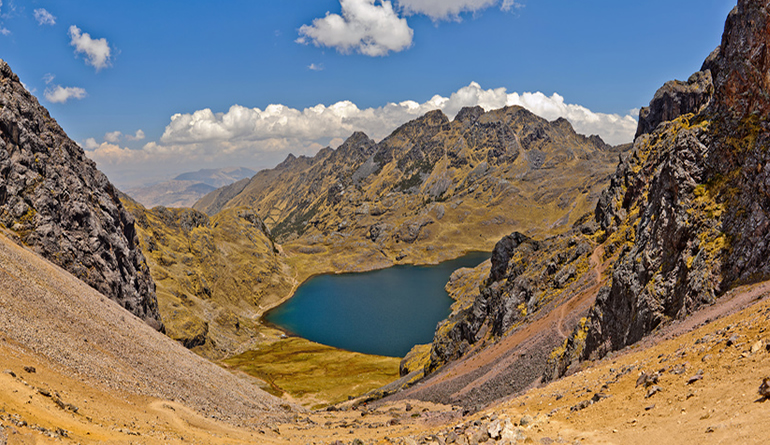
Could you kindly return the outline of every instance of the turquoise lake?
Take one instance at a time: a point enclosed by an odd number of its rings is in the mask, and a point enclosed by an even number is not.
[[[474,252],[457,259],[430,266],[398,266],[370,272],[315,276],[302,284],[291,299],[265,314],[265,320],[292,334],[323,344],[351,351],[402,358],[415,344],[431,343],[437,323],[448,316],[453,302],[444,289],[452,272],[461,267],[473,267],[490,258],[491,252]]]

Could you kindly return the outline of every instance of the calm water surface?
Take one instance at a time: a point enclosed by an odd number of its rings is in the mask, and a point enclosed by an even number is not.
[[[474,252],[463,257],[434,266],[398,266],[371,272],[316,276],[302,284],[291,299],[267,313],[265,319],[289,332],[313,341],[343,349],[371,354],[399,357],[403,356],[416,344],[431,343],[437,323],[449,315],[452,302],[444,287],[453,271],[462,267],[474,267],[492,256],[486,252]]]

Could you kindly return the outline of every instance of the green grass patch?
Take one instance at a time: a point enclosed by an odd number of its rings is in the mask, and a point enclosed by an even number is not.
[[[230,358],[223,361],[226,366],[240,370],[265,381],[270,385],[270,392],[279,396],[286,392],[304,405],[314,409],[347,400],[349,396],[358,396],[391,382],[399,377],[399,358],[368,355],[346,351],[315,343],[301,338],[291,337]]]

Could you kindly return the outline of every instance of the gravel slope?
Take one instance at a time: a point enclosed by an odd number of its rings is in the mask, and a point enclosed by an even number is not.
[[[235,375],[197,356],[172,340],[157,332],[138,318],[61,269],[0,235],[0,343],[18,351],[50,362],[51,368],[62,374],[80,381],[83,385],[121,394],[153,397],[181,403],[207,417],[239,424],[260,424],[286,417],[286,410],[280,406],[281,401],[259,389],[256,380]]]

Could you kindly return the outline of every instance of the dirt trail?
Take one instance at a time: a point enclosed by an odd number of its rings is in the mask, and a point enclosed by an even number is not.
[[[572,332],[564,330],[564,320],[567,315],[572,313],[577,309],[581,310],[589,298],[592,304],[597,295],[599,290],[604,283],[602,277],[607,268],[607,262],[602,262],[601,259],[604,254],[604,248],[602,244],[595,248],[590,257],[589,261],[592,271],[595,275],[595,284],[584,292],[563,304],[557,309],[558,319],[556,323],[557,331],[562,338],[567,338]]]

